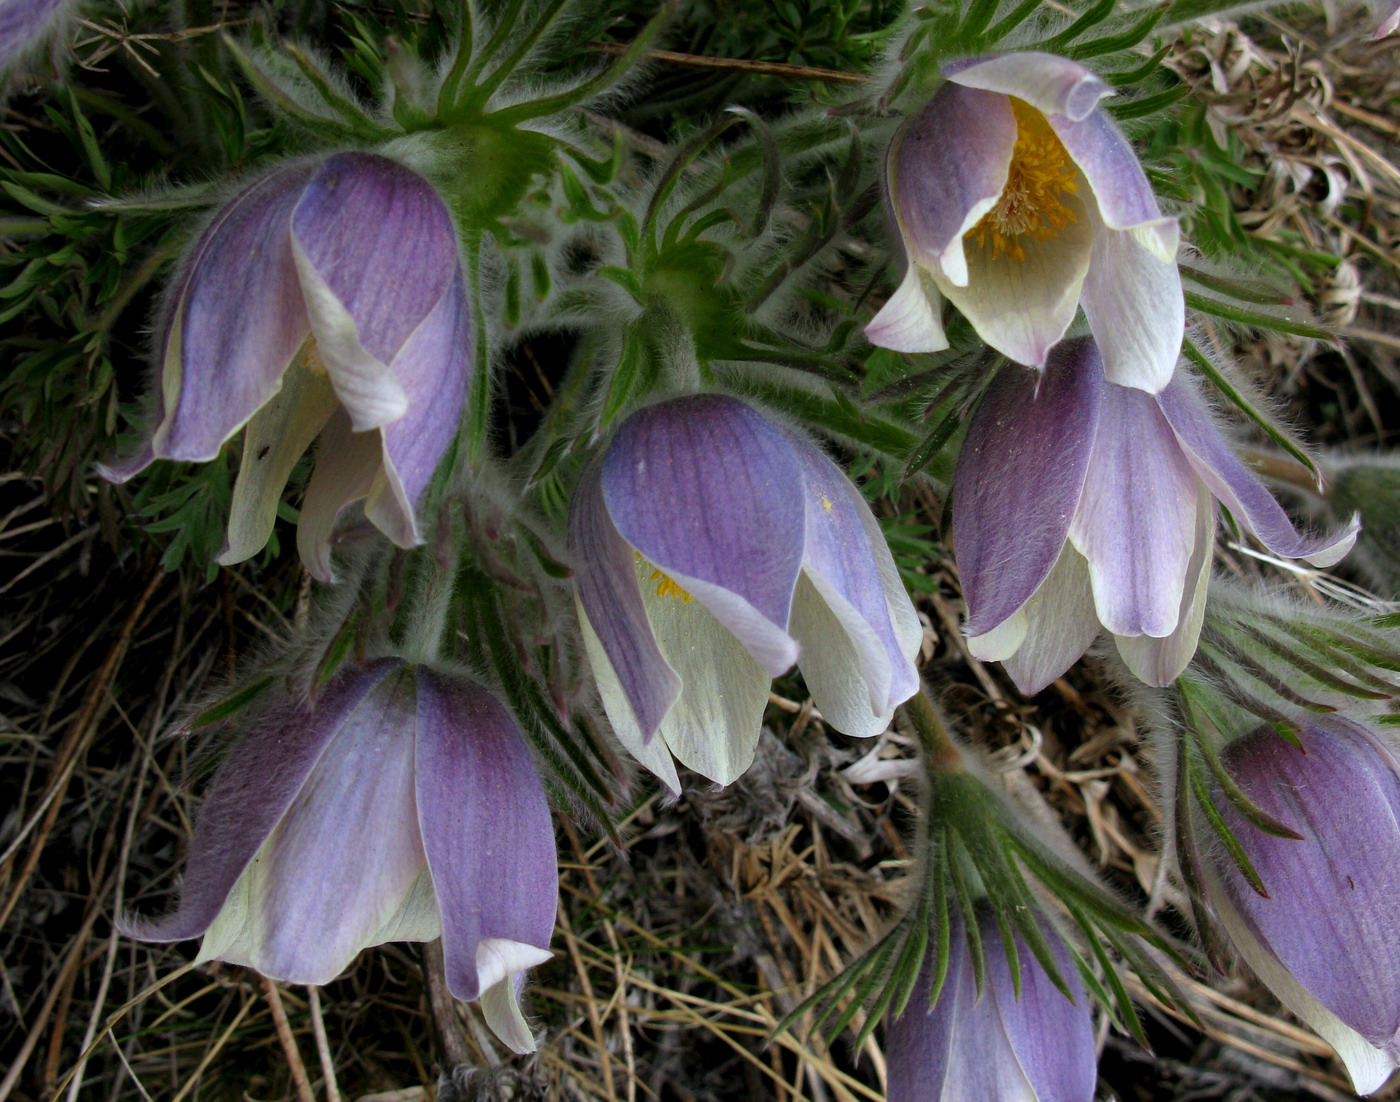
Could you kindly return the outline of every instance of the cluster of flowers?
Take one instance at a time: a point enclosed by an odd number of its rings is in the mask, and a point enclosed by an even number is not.
[[[1021,690],[1035,694],[1079,660],[1106,627],[1128,669],[1148,685],[1168,686],[1191,661],[1200,634],[1219,503],[1275,553],[1330,565],[1352,546],[1357,525],[1322,538],[1303,536],[1228,446],[1179,358],[1184,323],[1176,219],[1163,215],[1129,144],[1099,104],[1111,88],[1076,61],[1028,51],[950,65],[940,91],[899,130],[886,159],[886,185],[907,258],[903,283],[865,330],[872,343],[908,353],[944,349],[944,298],[1011,364],[992,380],[969,425],[953,489],[953,531],[973,655],[1003,664]],[[451,993],[480,1003],[490,1025],[515,1052],[535,1046],[518,1002],[525,971],[548,959],[558,884],[549,806],[529,748],[505,706],[463,672],[389,656],[340,670],[313,700],[280,695],[251,714],[214,778],[193,838],[179,909],[159,921],[127,920],[132,935],[157,942],[203,937],[200,958],[235,961],[290,983],[328,982],[366,945],[441,937]],[[285,482],[314,440],[317,454],[298,520],[298,551],[313,577],[334,583],[333,546],[377,529],[401,549],[424,541],[420,505],[460,430],[482,318],[471,316],[454,216],[426,179],[383,153],[345,152],[278,166],[222,206],[189,252],[164,305],[154,425],[144,450],[104,471],[121,482],[158,459],[209,461],[241,430],[245,439],[221,563],[245,561],[268,542]],[[581,634],[604,710],[622,747],[679,795],[679,764],[724,785],[752,763],[771,680],[798,665],[822,717],[846,735],[877,736],[919,685],[915,662],[924,633],[873,514],[856,487],[801,430],[729,395],[690,394],[659,399],[626,417],[576,485],[566,533]],[[1299,839],[1267,833],[1237,815],[1231,826],[1272,893],[1260,896],[1229,857],[1206,853],[1193,875],[1244,959],[1345,1057],[1359,1091],[1378,1089],[1400,1056],[1400,940],[1400,779],[1394,754],[1373,731],[1341,718],[1309,723],[1293,747],[1267,730],[1245,734],[1224,753],[1239,788]],[[1095,1081],[1090,1005],[1056,936],[1049,939],[1072,996],[1059,992],[1019,941],[975,966],[959,919],[937,1004],[927,965],[909,1009],[890,1024],[889,1097],[1091,1099]],[[7,2],[0,21],[46,20],[57,5]],[[1385,822],[1388,844],[1358,851],[1353,834]],[[1091,336],[1066,338],[1081,306]]]

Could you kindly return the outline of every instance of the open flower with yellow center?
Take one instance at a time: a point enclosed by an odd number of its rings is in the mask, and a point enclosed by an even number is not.
[[[608,719],[628,752],[678,794],[680,783],[674,759],[719,784],[729,784],[749,767],[758,741],[771,680],[798,663],[817,707],[834,729],[855,737],[874,736],[886,729],[895,708],[919,687],[914,661],[923,632],[878,526],[858,490],[815,445],[733,397],[695,394],[645,407],[624,422],[601,459],[586,472],[572,501],[568,539],[584,643]]]
[[[1149,183],[1129,144],[1098,103],[1112,89],[1080,64],[1050,54],[1026,52],[958,63],[945,70],[948,83],[900,128],[886,156],[886,187],[908,257],[902,286],[865,329],[871,343],[904,352],[932,352],[948,347],[941,319],[941,300],[948,297],[987,343],[1017,363],[1041,368],[1082,304],[1111,382],[1156,393],[1169,382],[1181,346],[1185,304],[1175,261],[1179,234],[1176,219],[1161,215]]]

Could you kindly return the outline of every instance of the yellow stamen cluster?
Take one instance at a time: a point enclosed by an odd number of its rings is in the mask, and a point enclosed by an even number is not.
[[[1078,192],[1076,171],[1065,148],[1042,114],[1014,96],[1010,101],[1017,123],[1017,135],[1007,182],[997,204],[966,236],[975,238],[977,246],[991,248],[993,260],[1003,255],[1017,261],[1025,260],[1025,250],[1019,239],[1028,234],[1041,241],[1058,237],[1058,231],[1077,219],[1060,197]]]
[[[694,598],[672,579],[660,570],[653,570],[649,580],[657,582],[656,595],[660,597],[670,597],[679,599],[684,603],[690,603]]]

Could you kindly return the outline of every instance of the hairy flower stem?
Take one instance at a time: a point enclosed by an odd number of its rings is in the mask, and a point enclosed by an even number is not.
[[[940,713],[923,688],[903,704],[903,708],[906,716],[913,725],[918,736],[926,768],[931,778],[944,774],[964,771],[964,754],[951,737]]]

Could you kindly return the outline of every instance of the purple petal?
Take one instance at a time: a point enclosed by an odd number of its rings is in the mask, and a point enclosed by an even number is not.
[[[1041,586],[1020,611],[1026,622],[1025,637],[1011,654],[1003,659],[1004,668],[1019,690],[1027,696],[1034,696],[1067,671],[1085,652],[1100,632],[1100,623],[1096,616],[1086,561],[1067,542],[1057,563]]]
[[[964,87],[1015,96],[1054,120],[1058,116],[1071,120],[1082,120],[1092,113],[1101,99],[1113,93],[1111,87],[1099,77],[1078,63],[1056,55],[1033,51],[1004,54],[984,59],[972,59],[946,66],[943,71],[949,80]]]
[[[121,925],[127,935],[146,941],[172,942],[201,936],[217,916],[235,883],[297,797],[330,742],[368,696],[400,663],[386,658],[337,677],[322,693],[313,711],[285,704],[260,716],[233,746],[214,779],[199,814],[189,852],[179,906],[173,914],[160,920],[125,919]]]
[[[1344,557],[1354,544],[1360,525],[1356,518],[1341,530],[1322,537],[1302,536],[1266,488],[1250,473],[1221,436],[1213,420],[1187,379],[1180,374],[1157,395],[1157,402],[1199,477],[1242,526],[1251,532],[1274,554],[1290,558],[1301,558],[1318,567],[1329,567]]]
[[[999,936],[990,923],[985,923],[983,936],[987,949],[984,999],[993,999],[1004,1031],[1038,1102],[1092,1102],[1097,1079],[1096,1050],[1091,1009],[1074,964],[1059,937],[1051,929],[1046,932],[1051,953],[1060,974],[1075,998],[1073,1003],[1059,991],[1017,933],[1015,940],[1020,976],[1020,992],[1017,996],[1006,955],[1001,949]]]
[[[417,802],[423,840],[442,916],[444,954],[449,989],[456,998],[471,1001],[481,994],[477,947],[483,939],[501,939],[546,949],[552,936],[558,895],[556,856],[550,812],[543,788],[523,739],[502,706],[477,685],[418,670]]]
[[[274,395],[281,383],[282,376],[310,332],[290,245],[290,217],[313,166],[299,164],[273,172],[243,192],[218,214],[193,251],[178,289],[165,335],[161,387],[163,419],[154,432],[153,451],[159,457],[204,462],[216,457],[222,444]]]
[[[384,477],[371,492],[365,508],[366,516],[397,545],[405,548],[420,541],[413,508],[429,484],[458,429],[466,401],[471,365],[471,323],[460,270],[430,314],[406,341],[391,366],[409,401],[406,415],[384,427]]]
[[[1103,386],[1097,350],[1088,341],[1062,344],[1051,357],[1042,376],[1016,367],[1005,368],[994,380],[973,417],[958,461],[953,490],[953,519],[956,556],[968,609],[967,634],[976,637],[992,630],[1019,609],[1050,573],[1065,541],[1082,492],[1098,420]]]
[[[910,353],[936,352],[946,349],[948,345],[941,318],[941,294],[916,263],[910,260],[902,284],[863,330],[871,344],[896,351]]]
[[[894,140],[886,161],[886,179],[890,200],[909,255],[911,272],[920,264],[939,271],[960,287],[969,281],[962,237],[995,205],[1006,184],[1017,134],[1016,122],[1006,97],[949,84],[944,86],[926,106],[906,123]]]
[[[787,633],[792,598],[802,560],[804,513],[801,472],[784,435],[755,410],[734,398],[720,395],[696,395],[655,404],[634,414],[621,426],[602,463],[602,494],[616,531],[628,544],[705,605],[741,641],[772,677],[786,671],[797,659],[797,646]]]
[[[601,464],[595,464],[586,471],[574,494],[568,524],[568,545],[574,568],[574,584],[580,603],[631,709],[643,743],[650,741],[681,692],[681,680],[661,655],[648,620],[637,581],[634,552],[617,532],[603,500]]]
[[[1139,390],[1108,384],[1103,388],[1102,409],[1079,508],[1070,529],[1070,539],[1088,563],[1099,620],[1115,635],[1164,637],[1175,629],[1195,540],[1197,479],[1152,396]]]
[[[456,231],[443,201],[424,179],[395,161],[374,154],[348,153],[328,158],[308,183],[290,219],[301,287],[319,352],[357,431],[379,427],[402,416],[407,405],[402,382],[389,367],[404,345],[446,293],[459,273]]]
[[[1373,1044],[1393,1047],[1400,1028],[1400,779],[1394,754],[1362,727],[1344,718],[1317,719],[1300,733],[1301,752],[1270,729],[1264,727],[1228,745],[1223,757],[1236,782],[1261,809],[1303,835],[1302,840],[1280,838],[1260,832],[1222,798],[1218,806],[1270,893],[1267,899],[1252,890],[1225,854],[1212,857],[1230,901],[1257,938],[1316,1000]]]
[[[1130,144],[1105,111],[1095,110],[1078,121],[1062,116],[1051,115],[1048,120],[1069,154],[1084,175],[1102,220],[1112,230],[1140,230],[1141,241],[1160,261],[1174,262],[1179,236],[1177,220],[1162,215],[1149,182]]]
[[[397,919],[413,896],[426,864],[414,793],[413,684],[406,670],[393,671],[364,696],[336,732],[248,872],[249,915],[241,935],[229,947],[215,951],[219,958],[246,965],[284,982],[315,984],[330,982],[365,948],[393,938],[406,938]],[[436,934],[435,923],[428,930],[414,929],[414,938]]]
[[[1180,675],[1195,654],[1203,622],[1214,551],[1215,503],[1208,490],[1198,481],[1195,534],[1192,555],[1186,571],[1186,579],[1176,626],[1170,635],[1159,639],[1147,635],[1114,637],[1117,650],[1133,675],[1148,685],[1159,688],[1167,687]]]
[[[65,6],[64,0],[0,0],[0,69],[5,68],[29,47],[38,43]]]
[[[963,1033],[976,1039],[982,1033],[969,1018],[977,1014],[975,981],[962,920],[951,916],[948,971],[937,1003],[930,1009],[933,964],[932,945],[926,956],[903,1014],[889,1021],[886,1034],[887,1102],[925,1102],[928,1098],[940,1099],[949,1071],[957,1025],[961,1020],[970,1028]]]
[[[1103,358],[1106,377],[1111,384],[1132,387],[1155,394],[1168,384],[1176,368],[1184,331],[1185,307],[1177,264],[1160,260],[1127,233],[1108,229],[1099,222],[1095,227],[1093,252],[1081,294],[1081,304]]]
[[[852,648],[854,663],[831,660],[831,633],[816,635],[800,630],[794,605],[794,634],[802,648],[799,664],[818,707],[840,732],[854,735],[877,734],[886,726],[894,706],[909,698],[919,687],[913,659],[923,632],[899,632],[896,624],[918,626],[917,616],[903,590],[892,598],[900,604],[895,612],[883,578],[895,569],[889,550],[868,505],[855,487],[817,447],[794,435],[790,440],[804,477],[806,510],[804,571]]]

